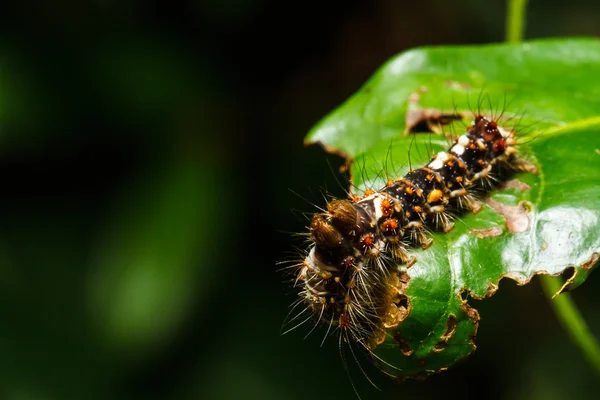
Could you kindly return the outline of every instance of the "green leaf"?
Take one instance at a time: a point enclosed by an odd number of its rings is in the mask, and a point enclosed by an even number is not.
[[[431,134],[405,135],[407,114],[430,110],[450,112],[468,110],[503,116],[502,121],[516,128],[520,152],[539,167],[539,174],[520,173],[511,178],[526,184],[491,192],[491,201],[510,206],[524,205],[527,211],[520,212],[528,218],[527,230],[518,234],[507,229],[505,218],[487,204],[481,213],[462,215],[451,233],[433,232],[434,244],[426,250],[414,249],[418,262],[406,270],[411,279],[405,293],[410,301],[410,314],[398,327],[390,330],[387,340],[375,350],[377,355],[398,369],[383,365],[390,373],[403,377],[438,372],[463,359],[474,350],[479,317],[468,298],[482,299],[496,293],[500,279],[507,277],[526,285],[535,274],[559,275],[569,268],[569,278],[562,290],[571,289],[581,284],[596,265],[600,251],[600,101],[600,41],[593,39],[533,41],[518,45],[496,45],[426,48],[406,52],[390,60],[354,95],[319,123],[308,135],[307,143],[320,143],[330,150],[355,159],[352,169],[355,190],[379,189],[387,179],[404,175],[410,166],[422,166],[433,153],[449,148],[449,138]],[[494,228],[496,236],[478,237],[473,230]],[[444,130],[459,130],[459,123]]]

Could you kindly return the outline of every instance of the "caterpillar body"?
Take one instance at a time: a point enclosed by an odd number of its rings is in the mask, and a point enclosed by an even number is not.
[[[296,264],[295,285],[301,288],[297,304],[305,305],[301,313],[309,312],[317,320],[315,326],[323,324],[340,331],[340,337],[358,343],[370,352],[385,340],[387,329],[398,324],[403,317],[398,310],[399,297],[398,284],[401,268],[409,268],[416,260],[409,250],[411,246],[429,247],[433,240],[427,233],[431,228],[448,232],[453,229],[455,216],[468,211],[476,213],[482,209],[481,196],[491,189],[493,181],[505,171],[524,170],[534,172],[536,166],[518,157],[514,132],[500,127],[497,121],[478,114],[466,131],[455,140],[448,150],[437,153],[424,167],[409,171],[404,177],[389,181],[379,191],[366,190],[363,197],[330,201],[322,212],[314,214],[309,229],[310,245],[302,261]]]

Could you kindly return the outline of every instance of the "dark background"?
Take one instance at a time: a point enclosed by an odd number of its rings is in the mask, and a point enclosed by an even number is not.
[[[323,204],[322,191],[343,195],[336,171],[341,161],[316,147],[304,148],[301,139],[316,121],[347,98],[390,56],[414,46],[497,42],[503,39],[505,6],[502,1],[329,1],[219,0],[157,3],[138,0],[65,1],[45,2],[24,1],[0,6],[0,351],[0,399],[313,399],[355,398],[333,339],[320,348],[321,331],[304,340],[305,328],[280,337],[281,324],[294,297],[274,264],[292,250],[291,232],[303,232],[306,221],[298,210],[315,211],[310,203]],[[600,383],[554,318],[535,279],[523,289],[505,280],[495,298],[474,304],[482,314],[477,352],[467,361],[442,375],[398,385],[369,370],[384,392],[371,388],[352,361],[348,364],[362,398],[462,398],[472,396],[519,399],[596,398]],[[600,13],[592,1],[579,0],[567,2],[534,0],[529,7],[527,37],[599,35]],[[574,296],[595,333],[600,334],[598,290],[600,282],[592,277]]]

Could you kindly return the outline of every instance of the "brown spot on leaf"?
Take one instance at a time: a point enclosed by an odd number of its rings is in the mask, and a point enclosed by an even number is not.
[[[471,229],[470,232],[476,235],[480,239],[499,236],[503,233],[503,229],[499,227],[490,227],[492,228],[480,229]]]
[[[471,85],[467,83],[463,82],[456,81],[452,80],[449,80],[445,82],[445,85],[450,87],[454,89],[460,89],[467,90],[471,89]]]
[[[582,263],[582,268],[587,269],[591,269],[597,265],[599,260],[600,260],[600,255],[596,252],[594,252],[590,258],[591,259],[587,260],[583,265]]]
[[[478,311],[474,308],[469,305],[467,300],[466,300],[470,292],[468,289],[464,288],[459,291],[458,295],[461,302],[461,307],[463,311],[468,317],[475,326],[473,332],[470,336],[469,341],[472,347],[473,351],[477,348],[475,342],[475,338],[477,334],[480,317]]]
[[[425,133],[429,132],[436,133],[442,133],[440,128],[457,120],[461,120],[464,116],[460,113],[446,112],[436,109],[414,109],[406,111],[405,122],[406,126],[405,131],[405,135],[412,133]]]
[[[509,206],[501,203],[489,197],[486,198],[486,203],[505,218],[506,222],[506,226],[509,231],[515,233],[521,233],[527,231],[529,227],[529,218],[528,213],[531,209],[531,204],[522,200],[517,206]]]
[[[401,354],[405,356],[411,356],[414,352],[414,350],[413,350],[405,339],[398,335],[393,335],[394,339],[397,343]]]
[[[521,191],[526,191],[531,189],[531,187],[527,184],[523,182],[516,179],[515,179],[507,181],[498,187],[498,190],[502,190],[511,188],[515,188]]]
[[[409,97],[408,101],[410,102],[408,103],[418,103],[420,99],[420,95],[417,93],[412,93]]]
[[[432,351],[437,353],[442,351],[447,347],[447,343],[443,341],[441,341],[437,343],[432,347]]]
[[[403,293],[405,290],[408,286],[410,282],[410,277],[407,272],[402,272],[398,274],[398,278],[400,283],[400,291],[401,289]]]
[[[480,318],[478,311],[470,306],[467,301],[468,296],[470,295],[475,298],[478,298],[472,295],[468,289],[464,288],[459,291],[458,295],[460,299],[462,304],[462,308],[465,313],[474,324],[478,325]],[[476,329],[475,332],[476,335]]]
[[[446,329],[445,333],[441,337],[440,341],[433,346],[433,352],[440,352],[444,350],[447,346],[449,339],[452,337],[456,330],[457,324],[457,320],[456,315],[450,314],[446,323]]]
[[[411,311],[411,305],[408,297],[404,293],[410,282],[410,276],[405,271],[392,275],[390,285],[393,289],[389,295],[389,299],[387,302],[388,306],[383,319],[383,327],[387,329],[397,327],[403,320],[407,318]]]
[[[480,318],[479,314],[477,310],[466,303],[461,306],[469,318],[470,319],[472,320],[472,323],[477,324],[479,323]]]
[[[494,295],[498,289],[499,288],[498,285],[491,282],[490,282],[487,287],[486,290],[485,297],[488,298]]]
[[[420,95],[426,93],[428,89],[424,86],[420,86],[417,90],[409,95],[409,100],[408,98],[409,103],[414,104],[419,102],[420,100]]]
[[[524,159],[518,158],[511,165],[512,168],[517,171],[527,172],[536,175],[539,173],[537,166],[533,163]],[[508,140],[507,138],[507,142],[509,142]]]

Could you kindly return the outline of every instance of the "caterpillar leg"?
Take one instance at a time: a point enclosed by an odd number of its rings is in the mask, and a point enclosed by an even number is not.
[[[450,219],[449,215],[446,211],[445,207],[441,205],[437,206],[431,207],[429,209],[431,215],[431,219],[437,228],[441,227],[445,233],[450,232],[455,226],[454,222]]]
[[[421,245],[422,249],[426,249],[430,247],[433,243],[433,238],[427,236],[426,234],[426,230],[424,228],[421,228],[413,230],[412,234],[414,234],[414,240],[416,244]]]
[[[412,266],[416,261],[416,257],[413,255],[409,255],[407,247],[403,242],[396,242],[394,243],[390,242],[390,247],[393,258],[398,261],[406,265],[407,268]]]
[[[470,195],[467,195],[462,198],[467,209],[468,209],[475,214],[479,213],[483,208],[483,203],[474,197]]]
[[[440,213],[435,216],[439,216],[440,221],[437,225],[441,226],[444,232],[447,233],[454,229],[455,225],[455,223],[449,219],[449,218],[445,212],[444,213]]]

